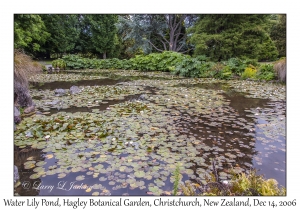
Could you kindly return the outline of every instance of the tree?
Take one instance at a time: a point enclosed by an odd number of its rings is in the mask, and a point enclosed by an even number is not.
[[[76,43],[79,38],[80,31],[79,24],[79,19],[78,15],[70,14],[45,14],[40,16],[44,22],[48,32],[52,35],[48,38],[43,46],[45,52],[48,52],[46,57],[50,57],[50,54],[55,54],[74,53]]]
[[[273,60],[277,58],[278,53],[274,43],[271,39],[268,30],[268,20],[269,15],[262,15],[258,14],[254,15],[220,14],[216,14],[212,15],[201,15],[194,27],[189,31],[193,33],[191,37],[191,43],[195,45],[195,55],[205,55],[216,61],[226,60],[232,57],[244,57],[261,60]]]
[[[17,49],[24,49],[28,52],[33,53],[40,51],[41,51],[41,46],[46,40],[50,35],[46,30],[44,23],[39,15],[21,14],[15,14],[14,17],[14,48]]]
[[[282,15],[277,15],[278,19],[278,20],[271,30],[271,34],[270,34],[273,41],[274,41],[278,51],[279,51],[279,56],[281,57],[285,57],[286,55],[286,15],[284,14],[280,14]]]
[[[102,54],[103,59],[107,59],[106,58],[108,54],[113,54],[116,49],[116,45],[118,44],[117,31],[115,24],[116,24],[118,19],[116,15],[110,14],[107,14],[103,15],[85,15],[84,17],[86,20],[87,26],[85,27],[89,30],[85,31],[85,36],[89,37],[90,38],[90,42],[92,46],[96,52]]]
[[[145,53],[149,53],[153,50],[160,51],[160,52],[165,51],[186,52],[190,50],[187,44],[187,36],[186,29],[195,19],[195,15],[175,14],[163,14],[159,15],[147,14],[144,15],[139,14],[135,15],[132,15],[128,18],[124,18],[124,16],[119,16],[119,22],[117,25],[120,33],[127,34],[123,38],[123,40],[134,40],[134,45],[127,50],[135,50],[141,48]]]

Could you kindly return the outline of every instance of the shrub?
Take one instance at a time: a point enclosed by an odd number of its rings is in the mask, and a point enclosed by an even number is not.
[[[230,59],[226,62],[225,63],[226,67],[227,65],[233,73],[240,76],[246,67],[239,58],[232,58]]]
[[[184,55],[180,53],[166,51],[162,53],[152,53],[148,55],[139,55],[135,56],[135,58],[130,59],[131,64],[131,68],[136,70],[151,71],[157,70],[160,71],[174,71],[176,66],[184,59],[191,56]]]
[[[242,75],[244,71],[249,65],[256,66],[258,65],[257,61],[252,59],[243,59],[243,60],[239,58],[232,58],[225,62],[225,65],[229,67],[233,74],[240,76]]]
[[[230,79],[234,75],[244,75],[243,78],[252,78],[252,74],[247,70],[244,72],[247,67],[250,66],[254,68],[257,64],[256,60],[235,58],[230,59],[226,62],[218,63],[209,62],[207,56],[198,56],[193,58],[190,56],[175,52],[166,51],[162,53],[152,53],[148,55],[136,55],[135,57],[128,60],[121,60],[116,58],[108,59],[94,59],[84,58],[78,55],[65,55],[62,59],[65,63],[66,69],[117,69],[149,71],[169,71],[175,74],[187,77],[192,77],[196,78],[205,77],[212,77],[222,79]],[[270,75],[263,75],[266,77],[270,77]],[[54,61],[54,63],[59,61],[60,59]]]
[[[257,73],[257,78],[262,80],[266,80],[266,81],[275,79],[275,72],[272,64],[264,64],[260,66]]]
[[[274,67],[275,71],[276,74],[279,80],[279,81],[284,82],[286,81],[286,58],[283,58],[281,59],[275,63]]]
[[[224,64],[220,63],[215,63],[210,70],[211,72],[210,71],[211,77],[212,77],[220,79],[230,79],[232,75],[232,72],[229,66],[225,66]]]
[[[93,64],[94,59],[92,59],[84,58],[78,55],[65,55],[62,57],[62,61],[63,59],[65,63],[67,69],[86,69],[93,68],[94,66],[94,62]],[[53,61],[54,62],[58,60]]]
[[[207,62],[196,59],[198,58],[185,57],[184,59],[175,66],[174,74],[178,74],[182,76],[191,77],[210,77],[214,75],[215,73],[211,71],[210,71],[214,63],[210,62]]]
[[[258,195],[267,196],[284,195],[286,193],[284,188],[280,189],[278,188],[278,184],[276,180],[274,179],[266,179],[261,175],[257,175],[255,171],[251,171],[247,176],[245,173],[239,174],[234,176],[231,185],[231,190],[234,195],[246,195],[244,196],[251,195]]]
[[[52,63],[52,67],[56,68],[65,69],[66,67],[66,62],[64,60],[60,59],[55,59],[57,60],[53,60]]]
[[[257,70],[256,70],[254,66],[250,65],[248,65],[250,66],[246,68],[241,76],[242,79],[253,78],[255,78]]]
[[[190,181],[182,184],[180,186],[185,196],[231,196],[286,196],[286,189],[282,187],[279,189],[278,184],[275,179],[266,179],[261,175],[257,175],[255,170],[249,172],[249,174],[244,173],[238,174],[234,174],[232,171],[232,179],[228,181],[224,182],[219,182],[212,172],[209,177],[207,175],[205,180],[206,184],[204,184],[202,180],[197,179],[198,183],[191,183]]]

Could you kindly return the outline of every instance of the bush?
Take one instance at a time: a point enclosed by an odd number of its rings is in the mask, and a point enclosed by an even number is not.
[[[166,52],[160,53],[152,53],[148,55],[138,55],[134,58],[130,59],[131,64],[131,68],[136,70],[151,71],[157,70],[158,71],[174,71],[176,66],[182,61],[186,58],[191,56],[181,54],[181,53],[165,51]]]
[[[281,59],[275,63],[274,67],[275,71],[276,74],[279,80],[280,81],[282,82],[286,82],[286,58],[283,58]]]
[[[152,71],[156,70],[161,71],[174,71],[176,66],[184,59],[191,56],[184,55],[180,53],[166,51],[162,53],[154,53],[147,55],[137,55],[136,57],[129,60],[121,60],[116,58],[110,59],[93,59],[83,58],[78,55],[67,55],[63,56],[62,60],[64,60],[68,69],[127,69],[148,71]],[[57,62],[57,60],[54,61]]]
[[[230,79],[234,75],[241,76],[243,73],[245,78],[252,78],[252,75],[247,75],[249,70],[244,73],[245,70],[250,64],[254,69],[257,64],[256,60],[247,59],[243,60],[239,58],[232,58],[227,61],[222,63],[218,62],[218,63],[209,62],[207,56],[198,56],[193,58],[190,56],[175,52],[166,51],[162,53],[152,53],[148,55],[136,55],[135,57],[128,60],[121,60],[116,58],[110,59],[94,59],[84,58],[78,55],[66,55],[61,59],[65,61],[65,65],[67,69],[117,69],[149,71],[169,71],[175,74],[187,77],[201,78],[206,77],[210,77],[222,79]],[[270,75],[262,75],[262,77],[270,78]],[[54,61],[54,63],[59,61],[60,59]]]
[[[233,74],[240,76],[242,75],[244,71],[249,65],[256,66],[258,65],[257,61],[252,59],[243,59],[243,60],[239,58],[232,58],[225,62],[225,65],[229,67]]]
[[[55,59],[57,60],[53,60],[52,63],[52,67],[56,68],[65,69],[66,67],[66,62],[64,60],[60,59]]]
[[[262,80],[266,80],[266,81],[275,79],[275,72],[272,64],[264,64],[260,66],[257,73],[257,78]]]
[[[249,175],[244,173],[238,174],[234,174],[232,171],[232,179],[228,181],[224,182],[219,182],[213,173],[211,173],[210,177],[206,176],[205,185],[202,180],[197,179],[198,183],[192,183],[189,181],[185,183],[180,185],[184,195],[187,196],[286,196],[286,188],[279,188],[276,179],[266,179],[261,175],[257,175],[255,171],[250,171]]]
[[[253,78],[255,78],[257,71],[254,66],[250,65],[248,65],[250,66],[246,68],[241,76],[242,79]]]
[[[220,63],[215,63],[210,70],[210,73],[211,77],[212,77],[220,79],[230,79],[232,76],[232,72],[229,66],[225,66],[224,64]]]
[[[239,174],[234,176],[231,185],[231,191],[236,195],[242,195],[246,196],[257,195],[268,196],[285,195],[285,189],[280,189],[279,190],[277,181],[274,179],[264,179],[263,176],[256,175],[256,171],[251,171],[250,174],[246,175],[245,173]]]

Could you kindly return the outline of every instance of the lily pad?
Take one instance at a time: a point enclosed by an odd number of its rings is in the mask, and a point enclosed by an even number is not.
[[[145,176],[145,173],[142,171],[137,171],[133,174],[137,177],[140,178]]]
[[[81,176],[77,176],[76,179],[77,181],[81,181],[85,179],[85,176],[83,175],[79,175]]]

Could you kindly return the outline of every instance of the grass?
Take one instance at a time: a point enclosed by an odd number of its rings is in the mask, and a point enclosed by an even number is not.
[[[39,62],[32,61],[31,57],[27,55],[23,52],[20,50],[15,50],[14,55],[14,87],[15,103],[19,104],[22,107],[31,106],[32,104],[32,100],[30,94],[29,96],[28,83],[28,79],[32,76],[38,73],[42,72],[42,66]]]
[[[175,179],[174,184],[173,195],[175,196],[177,195],[180,179],[180,168],[178,164],[177,163],[176,168],[174,172],[174,175]]]
[[[13,79],[20,81],[24,86],[26,82],[27,83],[29,77],[38,73],[41,73],[42,71],[42,66],[39,62],[33,61],[32,61],[31,57],[19,50],[15,50],[14,55],[14,74],[15,78]]]
[[[263,175],[257,175],[256,171],[252,170],[247,174],[245,173],[235,174],[231,172],[233,178],[229,181],[219,181],[216,169],[213,164],[213,172],[203,180],[197,179],[197,183],[193,183],[189,180],[184,183],[179,184],[179,180],[180,172],[176,170],[174,174],[175,178],[174,187],[174,191],[173,195],[176,195],[179,188],[180,188],[185,196],[286,196],[286,189],[283,187],[279,188],[276,179],[265,179]]]
[[[275,63],[274,68],[276,73],[279,80],[279,81],[284,82],[286,81],[286,58],[283,58],[281,59]]]
[[[262,175],[257,175],[255,171],[251,171],[250,174],[241,173],[233,177],[232,181],[216,182],[213,173],[211,178],[207,178],[207,184],[203,184],[200,180],[199,183],[193,183],[189,181],[180,185],[183,195],[188,196],[286,196],[286,188],[279,188],[276,179],[264,179]]]

